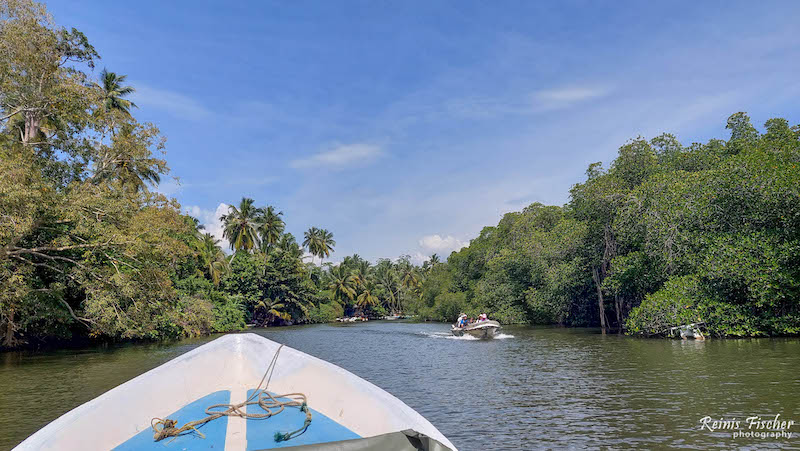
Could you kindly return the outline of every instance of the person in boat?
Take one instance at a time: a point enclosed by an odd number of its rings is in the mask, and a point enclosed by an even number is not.
[[[479,316],[478,321],[479,322],[487,321],[488,319],[487,315],[484,313]]]
[[[461,328],[465,327],[467,323],[467,319],[466,314],[462,313],[459,317],[457,321],[457,327]]]

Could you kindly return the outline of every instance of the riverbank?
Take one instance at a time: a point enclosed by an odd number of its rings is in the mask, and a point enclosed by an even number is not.
[[[705,416],[721,417],[757,414],[765,417],[780,413],[784,419],[800,419],[800,392],[797,387],[800,370],[800,338],[710,340],[705,342],[673,340],[644,340],[625,336],[600,334],[598,329],[505,326],[506,339],[487,341],[452,338],[448,324],[384,321],[355,324],[311,325],[249,330],[348,369],[394,394],[428,419],[462,450],[479,449],[476,434],[501,448],[526,449],[549,447],[620,447],[634,445],[645,448],[681,446],[702,449],[722,446],[787,447],[787,443],[748,438],[734,440],[729,433],[701,431],[699,421]],[[0,417],[0,449],[7,449],[55,417],[117,385],[214,338],[206,337],[167,343],[113,346],[72,351],[0,354],[0,407],[11,414]],[[44,408],[19,409],[22,405]]]

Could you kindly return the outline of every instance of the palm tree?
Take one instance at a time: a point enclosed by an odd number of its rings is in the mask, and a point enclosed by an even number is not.
[[[266,320],[262,323],[264,324],[268,323],[273,318],[280,318],[287,321],[291,318],[291,314],[280,310],[285,308],[285,304],[280,302],[277,299],[265,298],[256,304],[255,311],[264,310],[267,316]]]
[[[369,306],[375,305],[378,303],[378,299],[373,293],[374,289],[370,286],[371,287],[365,287],[362,292],[358,295],[356,305],[363,310],[365,308]]]
[[[388,294],[387,306],[392,312],[399,310],[399,290],[398,277],[396,271],[392,262],[388,260],[381,260],[376,267],[375,274],[378,283]]]
[[[344,268],[339,266],[335,267],[332,267],[330,271],[331,280],[329,284],[329,289],[332,291],[333,299],[346,306],[347,300],[352,301],[356,295],[356,284],[357,284],[355,275],[349,272]]]
[[[416,273],[416,269],[410,264],[400,266],[400,279],[403,286],[411,291],[419,285],[419,279]]]
[[[143,155],[138,149],[137,129],[131,124],[123,124],[118,133],[113,136],[111,146],[102,144],[98,155],[92,163],[93,175],[88,179],[95,184],[102,181],[118,180],[123,187],[131,188],[135,191],[147,191],[147,184],[158,185],[161,180],[161,171],[165,170],[165,161],[148,155]]]
[[[290,233],[283,233],[280,237],[277,243],[277,247],[280,251],[288,254],[294,258],[299,259],[303,256],[303,251],[297,243],[295,237]]]
[[[130,107],[137,107],[133,102],[123,98],[135,92],[134,88],[130,86],[123,86],[122,83],[124,83],[127,77],[126,75],[120,75],[103,69],[100,75],[100,80],[102,84],[92,83],[93,86],[101,91],[103,95],[103,105],[107,111],[118,111],[130,116]]]
[[[243,250],[248,251],[253,249],[259,244],[258,230],[260,226],[260,219],[263,214],[261,209],[254,207],[254,203],[253,199],[247,198],[242,198],[239,207],[229,206],[229,213],[219,217],[224,224],[223,236],[229,240],[231,249],[238,251]]]
[[[268,206],[263,210],[263,214],[260,221],[259,233],[261,238],[262,250],[268,253],[271,249],[279,240],[285,228],[285,223],[281,217],[284,212],[276,212],[274,206]]]
[[[324,229],[319,232],[319,251],[320,263],[323,257],[329,257],[334,248],[336,244],[333,238],[333,234],[326,229]]]
[[[319,255],[320,249],[320,234],[321,230],[315,227],[312,227],[304,233],[304,240],[302,244],[308,251],[312,256],[312,260],[313,262],[313,257]]]
[[[195,243],[195,247],[198,252],[197,254],[203,268],[211,279],[215,286],[219,286],[221,276],[228,273],[230,268],[228,262],[227,257],[219,246],[220,241],[208,233],[199,236]]]
[[[355,274],[359,287],[365,287],[370,276],[371,266],[368,260],[360,260],[356,266],[355,270]]]
[[[432,267],[440,263],[440,257],[437,255],[439,254],[433,253],[428,261],[431,267]]]

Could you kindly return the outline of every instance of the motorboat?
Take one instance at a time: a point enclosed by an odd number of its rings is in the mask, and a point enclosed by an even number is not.
[[[484,339],[494,338],[501,326],[499,322],[492,320],[484,320],[467,324],[466,326],[462,327],[452,326],[451,331],[454,336],[460,337],[466,334],[477,338]]]

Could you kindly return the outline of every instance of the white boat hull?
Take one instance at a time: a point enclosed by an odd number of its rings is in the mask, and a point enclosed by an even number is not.
[[[246,333],[224,336],[174,359],[119,386],[61,416],[18,445],[15,450],[108,450],[128,443],[133,437],[144,432],[152,436],[151,419],[155,417],[163,418],[211,394],[228,390],[230,403],[240,403],[248,397],[248,391],[256,387],[280,345],[256,334]],[[303,392],[308,398],[308,405],[314,412],[351,431],[359,437],[368,437],[411,429],[431,437],[452,449],[456,448],[430,422],[391,394],[339,367],[288,347],[282,347],[267,390],[274,393]],[[275,420],[247,420],[235,417],[222,417],[227,419],[224,450],[260,449],[248,445],[247,427],[253,427],[251,422]],[[208,445],[199,437],[191,437],[200,448]],[[287,442],[283,446],[293,446]]]
[[[499,322],[490,320],[477,323],[470,324],[462,328],[452,327],[451,332],[456,336],[469,335],[481,339],[489,339],[494,337],[501,327]]]

